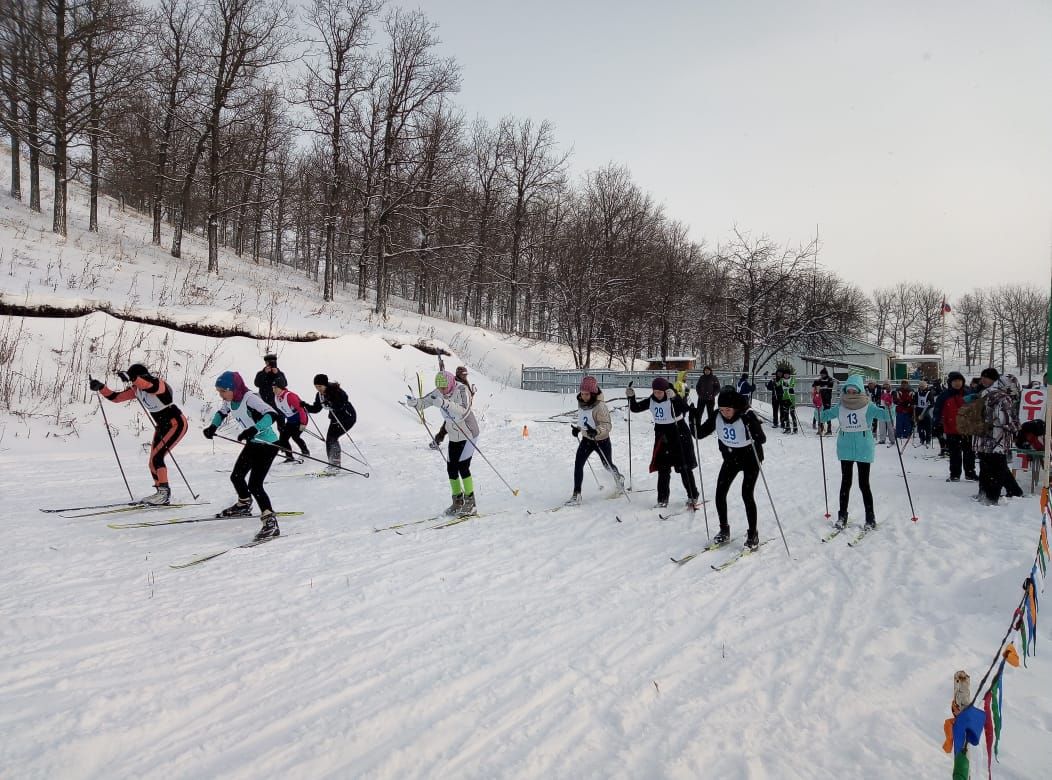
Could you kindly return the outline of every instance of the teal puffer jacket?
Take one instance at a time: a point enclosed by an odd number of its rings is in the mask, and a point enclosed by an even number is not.
[[[875,460],[875,444],[872,432],[872,421],[877,420],[891,420],[889,411],[881,408],[869,402],[866,406],[852,412],[858,414],[860,421],[864,415],[865,427],[862,431],[839,431],[837,441],[837,456],[838,460],[871,463]],[[849,387],[855,387],[862,396],[866,398],[862,377],[858,375],[851,375],[843,386],[844,391]],[[840,406],[839,402],[827,410],[823,410],[820,418],[822,422],[838,419],[840,415]]]

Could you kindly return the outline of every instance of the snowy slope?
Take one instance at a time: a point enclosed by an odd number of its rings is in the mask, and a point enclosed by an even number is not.
[[[912,447],[903,454],[920,522],[912,524],[895,450],[880,449],[873,479],[882,529],[857,548],[818,541],[825,529],[818,439],[772,433],[765,469],[793,557],[785,555],[766,494],[759,493],[761,535],[777,540],[723,573],[709,567],[729,552],[709,553],[680,568],[668,561],[705,543],[704,517],[656,520],[652,492],[610,501],[586,473],[584,507],[546,513],[570,494],[574,443],[565,424],[538,422],[569,408],[572,400],[507,387],[520,362],[567,364],[561,348],[507,340],[474,328],[398,314],[381,328],[353,300],[320,309],[304,280],[285,275],[280,287],[303,286],[275,305],[282,332],[327,332],[340,338],[276,345],[294,390],[306,395],[317,370],[343,382],[360,413],[353,437],[369,459],[371,476],[319,479],[291,476],[311,468],[276,466],[267,484],[277,509],[306,513],[282,522],[283,538],[181,571],[167,565],[248,540],[259,521],[244,519],[119,531],[106,526],[136,516],[69,519],[36,510],[127,497],[86,378],[138,358],[164,370],[192,424],[175,454],[206,507],[156,512],[154,519],[212,513],[234,498],[227,476],[237,446],[199,435],[216,397],[210,386],[218,372],[233,367],[252,379],[265,343],[243,338],[219,340],[121,322],[104,314],[64,320],[0,319],[0,344],[16,345],[0,389],[8,382],[16,414],[0,415],[0,530],[10,552],[0,573],[0,776],[73,778],[204,777],[910,778],[949,777],[951,760],[940,749],[956,669],[967,669],[976,685],[1004,632],[1032,558],[1040,516],[1034,497],[985,510],[970,501],[973,484],[945,484],[945,464]],[[173,317],[269,328],[269,276],[224,254],[222,281],[196,292],[203,247],[193,240],[183,264],[154,252],[141,219],[106,211],[100,239],[74,229],[66,244],[55,244],[43,219],[0,196],[0,289],[6,298],[70,304],[90,299]],[[399,404],[418,373],[431,377],[436,358],[386,342],[402,333],[447,342],[478,383],[483,451],[520,493],[515,498],[480,457],[472,463],[483,517],[450,528],[373,532],[374,527],[428,517],[449,503],[443,463],[413,413]],[[1043,654],[1007,676],[999,778],[1036,778],[1047,774],[1052,666]],[[106,404],[117,447],[136,495],[149,492],[141,412]],[[649,488],[650,425],[636,415],[631,428],[636,489]],[[701,443],[707,495],[712,500],[720,457],[712,440]],[[615,461],[627,472],[628,421],[614,414]],[[731,498],[731,528],[743,533],[745,519],[735,490]],[[176,499],[189,496],[173,468]],[[72,223],[86,221],[76,200]],[[973,778],[986,758],[973,754]]]
[[[111,198],[100,198],[100,232],[89,233],[86,189],[77,182],[70,182],[69,237],[63,240],[51,233],[51,183],[41,182],[45,214],[32,214],[26,205],[0,193],[0,302],[37,306],[84,307],[99,305],[133,316],[160,317],[175,323],[190,322],[245,330],[262,338],[310,334],[337,336],[349,333],[385,333],[405,340],[430,339],[458,353],[474,370],[508,385],[519,386],[521,365],[573,367],[572,355],[566,346],[501,334],[468,325],[416,314],[410,303],[403,311],[393,299],[387,321],[377,319],[370,302],[357,301],[354,289],[338,290],[336,302],[322,303],[319,288],[311,279],[285,268],[260,265],[220,249],[220,275],[207,275],[207,244],[200,236],[185,235],[181,260],[167,254],[172,231],[163,225],[163,247],[152,246],[149,219],[131,210],[122,211]],[[0,181],[10,181],[10,158],[0,153]],[[267,343],[260,341],[259,356],[267,350]]]
[[[0,573],[0,699],[0,765],[17,777],[766,777],[947,777],[950,763],[939,747],[956,668],[980,676],[1004,631],[1036,539],[1037,501],[1029,498],[984,511],[969,501],[972,485],[944,483],[945,465],[912,448],[904,454],[921,522],[912,523],[893,450],[881,449],[873,475],[882,529],[856,549],[818,541],[824,527],[818,440],[773,433],[766,468],[793,558],[777,542],[725,572],[712,572],[706,555],[680,568],[668,561],[705,543],[703,517],[659,522],[648,508],[654,493],[637,493],[633,506],[604,499],[587,473],[585,508],[527,514],[560,503],[569,493],[574,443],[565,426],[533,422],[565,409],[569,399],[510,390],[482,378],[477,404],[486,413],[481,447],[521,494],[514,498],[478,457],[473,465],[483,517],[448,529],[375,533],[373,527],[427,517],[448,502],[443,465],[414,416],[397,402],[417,370],[432,374],[435,358],[367,336],[284,346],[283,364],[302,389],[312,371],[352,359],[354,371],[344,375],[361,418],[354,437],[370,460],[372,476],[318,480],[288,476],[277,466],[268,484],[277,509],[307,512],[282,522],[285,537],[184,571],[167,564],[249,539],[258,521],[243,520],[131,530],[108,529],[114,517],[64,519],[36,509],[121,498],[123,489],[96,410],[79,407],[79,436],[55,437],[9,418],[0,449],[3,536],[12,553]],[[1052,665],[1041,656],[1007,678],[1005,732],[998,778],[1038,778],[1047,764]],[[236,447],[200,437],[202,406],[186,404],[195,426],[176,451],[183,470],[214,511],[233,498],[227,475]],[[134,408],[107,406],[120,451],[138,493],[149,489]],[[636,488],[648,487],[649,426],[637,415],[632,429]],[[227,343],[211,371],[256,364],[256,344],[240,338]],[[719,455],[710,440],[701,443],[708,495],[712,497]],[[616,416],[615,459],[627,471],[627,424]],[[760,502],[762,536],[778,537],[766,497]],[[210,340],[179,335],[179,348],[206,355]],[[732,528],[743,531],[743,512],[733,499]]]

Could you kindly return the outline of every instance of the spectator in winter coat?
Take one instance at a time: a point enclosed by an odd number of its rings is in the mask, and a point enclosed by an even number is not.
[[[970,481],[978,481],[975,466],[975,457],[970,438],[959,433],[957,425],[957,414],[965,402],[965,377],[958,372],[954,371],[949,373],[947,387],[936,399],[932,409],[933,422],[942,428],[949,457],[949,482],[960,482],[963,461],[965,478]]]
[[[891,410],[874,405],[863,389],[861,375],[851,375],[845,383],[839,404],[821,412],[821,421],[838,420],[837,456],[841,462],[842,478],[839,496],[840,503],[836,526],[841,529],[847,525],[849,499],[852,485],[853,469],[858,468],[859,486],[863,499],[866,525],[872,528],[876,526],[873,498],[869,482],[870,467],[875,457],[875,447],[871,424],[873,420],[884,420],[890,422]]]
[[[1007,456],[1019,428],[1019,423],[1016,408],[1006,385],[995,368],[983,369],[980,379],[984,389],[980,395],[984,400],[984,421],[988,433],[973,436],[973,447],[980,460],[980,492],[976,499],[987,505],[997,505],[1002,488],[1008,488],[1008,496],[1021,496],[1022,492],[1008,468]]]
[[[798,433],[799,425],[795,408],[796,404],[795,397],[795,378],[790,371],[785,371],[780,385],[781,393],[781,405],[782,427],[783,433],[789,433],[791,423],[793,433]]]
[[[934,400],[934,396],[926,381],[921,380],[918,385],[918,390],[916,394],[916,415],[918,439],[921,445],[926,447],[930,445],[932,433],[931,406]]]
[[[833,392],[835,387],[835,381],[829,374],[827,368],[821,368],[819,377],[815,383],[818,387],[821,395],[822,409],[827,410],[831,408]],[[831,420],[827,425],[826,433],[831,435]]]
[[[881,397],[881,387],[875,380],[871,379],[866,381],[865,389],[866,393],[870,399],[871,403],[875,404],[878,408],[882,408]],[[878,432],[879,419],[874,419],[872,426],[872,432],[875,438]]]
[[[904,379],[897,390],[893,394],[893,402],[895,406],[896,418],[895,436],[899,439],[908,439],[913,431],[915,407],[915,398],[908,381]]]
[[[699,495],[692,470],[697,466],[686,420],[689,411],[686,401],[679,396],[665,377],[656,377],[652,382],[652,394],[641,402],[637,400],[634,388],[630,385],[626,390],[631,412],[637,413],[649,410],[654,424],[655,441],[649,471],[658,473],[657,492],[658,507],[667,507],[669,499],[671,473],[673,469],[679,472],[687,497],[687,505],[692,509],[696,508]],[[695,419],[700,416],[700,408],[693,411]]]
[[[735,387],[736,391],[743,396],[746,400],[747,405],[751,405],[751,396],[755,390],[755,386],[749,382],[748,375],[744,372],[739,379]]]
[[[696,388],[699,398],[698,409],[704,408],[706,413],[706,419],[712,416],[714,412],[716,398],[720,392],[721,386],[719,379],[714,375],[710,366],[704,366],[702,375],[699,378]]]
[[[894,425],[889,411],[888,419],[880,422],[879,443],[884,445],[886,441],[889,446],[894,443],[895,437]],[[890,381],[883,381],[880,394],[880,406],[891,411],[894,401],[894,395]]]
[[[781,370],[776,370],[774,376],[766,384],[766,388],[770,393],[772,417],[772,427],[779,428],[780,405],[781,389],[780,387],[781,377]]]
[[[284,387],[289,387],[284,375],[278,368],[276,355],[271,352],[264,356],[265,366],[255,375],[254,384],[264,402],[273,407],[275,398],[273,388],[276,380],[280,379],[285,382]]]

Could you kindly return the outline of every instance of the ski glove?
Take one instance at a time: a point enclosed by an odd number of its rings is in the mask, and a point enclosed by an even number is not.
[[[237,438],[240,441],[247,442],[253,439],[258,433],[258,429],[254,426],[247,428],[240,433]]]
[[[631,398],[635,398],[635,392],[633,387],[629,386],[625,391],[626,397]]]
[[[208,439],[212,439],[216,433],[217,429],[215,425],[210,425],[202,431],[204,436]]]
[[[580,433],[580,428],[575,425],[571,425],[571,433],[574,438],[578,438]]]
[[[94,378],[90,378],[89,386],[92,391],[97,392],[102,390],[104,386],[104,383]]]
[[[435,439],[429,444],[429,448],[433,450],[439,450],[441,445],[440,444],[437,439]]]
[[[407,395],[406,398],[406,406],[413,409],[418,409],[422,399],[415,398]]]
[[[121,380],[127,384],[130,384],[132,380],[130,378],[128,374],[124,371],[117,371],[117,375]]]
[[[593,440],[595,440],[597,433],[597,429],[586,425],[585,434],[586,438]]]

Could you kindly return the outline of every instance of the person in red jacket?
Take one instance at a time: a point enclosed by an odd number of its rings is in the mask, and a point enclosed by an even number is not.
[[[915,404],[915,396],[910,387],[908,380],[903,379],[899,388],[893,394],[893,401],[896,413],[896,429],[895,434],[897,439],[908,439],[913,431]]]
[[[89,384],[91,390],[99,393],[110,402],[119,403],[138,398],[150,416],[155,428],[148,461],[150,473],[155,487],[154,493],[141,499],[139,503],[147,505],[166,505],[170,503],[171,490],[169,484],[165,456],[176,446],[186,433],[188,426],[187,418],[174,403],[171,389],[163,379],[153,376],[146,367],[140,364],[133,364],[124,372],[118,372],[118,376],[126,383],[125,389],[119,392],[111,389],[98,380],[91,378]]]
[[[288,383],[283,373],[279,373],[272,382],[275,408],[284,416],[278,421],[279,429],[281,434],[277,443],[284,453],[284,462],[292,462],[296,460],[289,446],[291,441],[295,441],[303,455],[310,455],[309,450],[302,437],[302,432],[306,430],[308,422],[308,415],[302,404],[301,399],[294,393],[288,390]]]
[[[949,372],[947,387],[936,399],[933,409],[933,422],[942,426],[949,455],[949,464],[950,474],[946,481],[953,482],[960,481],[963,463],[965,478],[969,481],[977,481],[975,454],[971,445],[971,437],[960,434],[957,427],[957,413],[964,404],[965,392],[965,377],[957,371]]]

